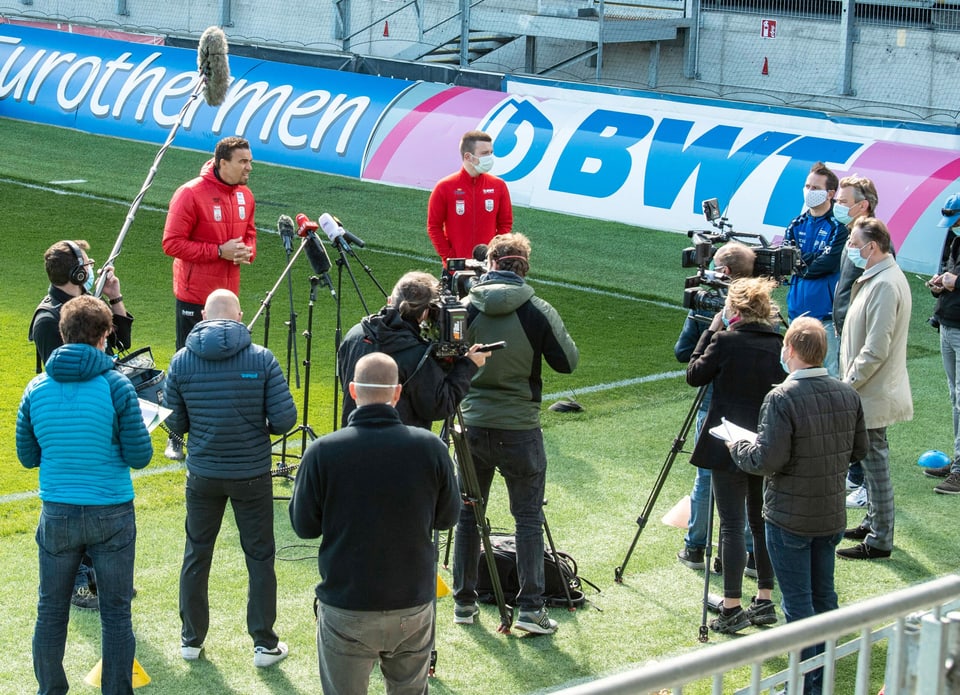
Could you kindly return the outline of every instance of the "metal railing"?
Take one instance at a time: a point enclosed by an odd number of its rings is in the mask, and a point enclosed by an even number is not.
[[[750,666],[750,684],[735,692],[753,695],[766,692],[786,683],[789,692],[798,693],[804,673],[822,665],[824,669],[824,695],[838,692],[870,695],[871,647],[877,641],[888,640],[884,695],[943,695],[960,691],[960,675],[954,674],[953,663],[960,652],[960,613],[946,613],[960,605],[960,575],[949,575],[932,581],[840,608],[834,611],[689,653],[647,666],[562,690],[563,695],[645,695],[668,689],[675,695],[682,695],[685,686],[709,679],[714,695],[731,692],[736,686],[727,679],[730,672],[745,666]],[[836,659],[855,654],[858,662],[854,689],[836,690],[834,683]],[[765,660],[789,655],[789,669],[764,677],[762,673]],[[826,641],[825,653],[805,662],[800,661],[800,649]],[[858,637],[841,644],[839,639],[852,633],[859,633]],[[930,611],[922,617],[914,615],[917,611]]]

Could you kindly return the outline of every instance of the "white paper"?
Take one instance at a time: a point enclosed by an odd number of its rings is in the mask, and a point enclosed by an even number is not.
[[[733,442],[745,440],[752,444],[756,442],[757,435],[756,433],[730,422],[725,418],[721,418],[721,423],[710,429],[709,432],[712,436],[716,437],[726,442]]]
[[[140,408],[143,422],[150,433],[173,412],[169,409],[147,400],[138,398]]]

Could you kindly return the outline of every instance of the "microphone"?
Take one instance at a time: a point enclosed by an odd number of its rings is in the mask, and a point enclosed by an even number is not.
[[[352,244],[361,248],[365,247],[365,242],[350,232],[344,229],[337,219],[328,213],[323,213],[319,219],[320,226],[324,231],[331,242],[337,245],[343,245],[344,250],[352,253],[349,244]]]
[[[222,104],[226,96],[230,80],[230,75],[227,57],[228,51],[228,45],[224,32],[218,26],[210,26],[205,30],[200,39],[198,46],[197,67],[205,82],[203,91],[205,101],[212,106],[218,106]]]
[[[293,237],[295,233],[294,221],[287,215],[280,215],[277,222],[277,230],[283,242],[287,255],[293,252]]]
[[[328,274],[331,267],[331,262],[324,246],[316,233],[318,225],[301,212],[296,217],[298,225],[298,235],[308,239],[306,246],[306,254],[315,275],[321,277],[327,287],[335,294],[331,279]]]
[[[477,262],[482,264],[486,262],[488,253],[488,244],[477,244],[472,251],[472,256],[473,260]]]

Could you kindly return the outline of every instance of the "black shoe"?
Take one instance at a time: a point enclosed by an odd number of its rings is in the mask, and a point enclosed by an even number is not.
[[[876,559],[887,559],[891,557],[891,550],[879,550],[862,542],[850,548],[840,549],[836,551],[836,555],[843,559],[853,560]]]
[[[960,473],[950,473],[948,477],[935,487],[934,491],[939,494],[946,494],[955,495],[960,494]]]
[[[750,618],[742,608],[739,607],[731,610],[728,614],[727,609],[723,609],[718,617],[709,623],[710,629],[716,632],[726,634],[733,634],[752,624]]]
[[[749,606],[746,610],[747,615],[751,623],[758,626],[771,625],[775,624],[778,619],[776,612],[775,606],[772,601],[768,599],[762,600],[753,597]]]
[[[935,468],[925,468],[923,472],[925,476],[936,478],[945,478],[949,476],[952,464],[947,464],[946,466]]]
[[[87,585],[76,588],[71,598],[71,604],[79,609],[86,610],[99,610],[99,600],[97,595],[91,591]]]
[[[702,570],[705,568],[704,557],[704,549],[700,548],[693,548],[685,547],[681,552],[677,553],[677,557],[680,563],[691,569],[698,570]]]
[[[843,534],[844,539],[855,540],[863,541],[869,534],[871,530],[867,527],[859,526],[854,528],[845,530]]]
[[[720,575],[724,574],[723,573],[722,561],[719,554],[715,557],[713,564],[713,570],[714,574]]]

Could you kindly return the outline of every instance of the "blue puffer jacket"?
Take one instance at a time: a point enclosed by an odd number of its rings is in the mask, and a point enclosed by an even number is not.
[[[284,434],[297,422],[297,410],[279,364],[270,350],[252,343],[249,330],[241,322],[224,319],[214,319],[199,322],[187,337],[186,346],[175,354],[170,363],[165,384],[165,405],[174,411],[166,422],[171,431],[178,435],[188,432],[186,465],[190,472],[207,478],[245,480],[269,473],[271,466],[271,434]]]
[[[142,419],[135,390],[128,378],[114,369],[114,359],[92,346],[72,343],[54,350],[46,364],[46,373],[36,376],[27,386],[19,408],[16,429],[16,446],[19,460],[27,468],[39,467],[40,498],[44,501],[78,505],[106,505],[126,503],[135,498],[129,468],[144,468],[152,458],[152,443]]]

